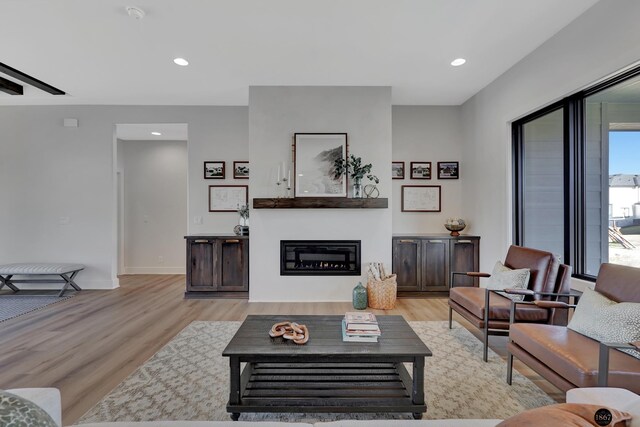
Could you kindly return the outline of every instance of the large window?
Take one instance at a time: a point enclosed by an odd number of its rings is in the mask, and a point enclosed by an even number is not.
[[[591,278],[596,276],[601,263],[610,262],[640,267],[640,70],[634,70],[548,107],[514,123],[514,239],[516,244],[546,250],[556,254],[561,261],[572,265],[577,276]]]

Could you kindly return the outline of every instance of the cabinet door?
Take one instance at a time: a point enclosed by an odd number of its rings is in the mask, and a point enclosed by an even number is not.
[[[419,291],[421,284],[421,241],[416,239],[393,239],[393,246],[392,250],[393,256],[393,261],[392,270],[397,276],[398,291]]]
[[[204,291],[215,291],[216,285],[214,279],[214,259],[216,252],[216,240],[197,239],[187,241],[188,249],[187,291],[193,292]]]
[[[426,291],[448,291],[449,262],[449,241],[446,239],[426,239],[422,241],[422,285],[421,290]]]
[[[244,239],[218,239],[218,255],[216,270],[217,276],[215,281],[217,286],[217,291],[248,291],[248,282],[249,278],[248,273],[248,240]]]
[[[452,272],[477,272],[479,268],[479,239],[463,239],[452,239],[450,250],[451,255],[450,260],[450,267]],[[460,275],[456,275],[455,280],[455,286],[477,286],[479,279]]]

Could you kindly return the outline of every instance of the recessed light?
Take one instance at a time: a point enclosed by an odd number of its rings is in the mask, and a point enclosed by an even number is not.
[[[466,63],[466,59],[462,58],[458,58],[454,60],[451,63],[452,66],[460,66]]]
[[[189,65],[189,63],[186,59],[177,57],[173,61],[174,63],[181,66],[185,66]]]
[[[152,132],[151,133],[151,134],[156,136],[160,136],[163,134],[160,132],[154,131]]]

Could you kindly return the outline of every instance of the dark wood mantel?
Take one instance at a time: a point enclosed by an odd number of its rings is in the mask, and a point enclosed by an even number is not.
[[[253,198],[253,209],[332,209],[336,208],[359,209],[388,208],[388,198],[363,198],[359,199],[353,198],[311,197],[301,197],[297,198]]]

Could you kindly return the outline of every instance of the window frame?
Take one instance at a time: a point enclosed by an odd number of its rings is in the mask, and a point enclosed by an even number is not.
[[[586,132],[585,105],[587,97],[608,89],[626,80],[640,76],[640,65],[618,74],[540,109],[512,123],[512,153],[513,243],[517,245],[523,245],[524,213],[524,184],[523,169],[524,125],[543,116],[561,109],[563,110],[563,147],[564,181],[563,186],[565,196],[564,205],[564,262],[574,267],[572,277],[595,282],[596,276],[586,274],[586,230],[585,226],[586,210],[585,192],[586,172]]]

